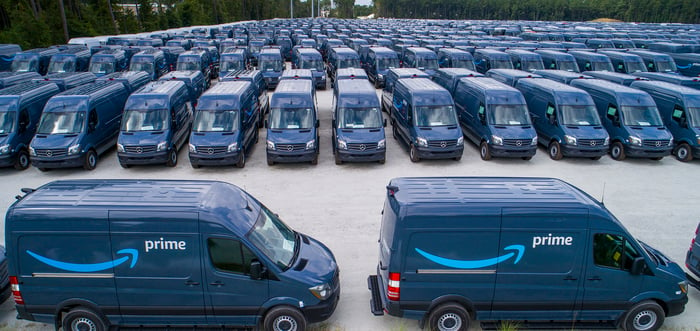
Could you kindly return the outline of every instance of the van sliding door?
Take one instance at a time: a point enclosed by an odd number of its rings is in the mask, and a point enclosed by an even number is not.
[[[500,239],[501,254],[509,254],[510,258],[498,264],[493,310],[493,319],[552,320],[575,320],[576,303],[580,300],[579,288],[582,283],[582,267],[584,251],[587,245],[586,230],[588,219],[588,210],[583,208],[503,208],[502,213],[502,229]]]

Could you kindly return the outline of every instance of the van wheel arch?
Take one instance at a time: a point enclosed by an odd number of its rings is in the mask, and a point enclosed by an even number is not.
[[[622,317],[618,326],[627,331],[647,330],[654,331],[659,329],[663,323],[667,314],[667,308],[664,303],[656,300],[645,300],[633,305]],[[638,325],[644,328],[637,328]],[[648,323],[652,323],[652,325],[648,325]]]
[[[437,308],[444,305],[449,304],[455,304],[460,306],[465,309],[469,316],[469,318],[474,318],[476,315],[476,310],[472,302],[464,297],[452,295],[448,295],[435,299],[430,305],[420,323],[421,328],[424,328],[429,322],[429,317],[432,312]]]
[[[273,330],[272,326],[279,322],[285,323],[285,320],[290,323],[292,320],[296,323],[295,330],[300,331],[305,331],[308,323],[302,311],[292,306],[286,305],[279,305],[271,307],[264,313],[262,321],[262,330],[266,331]]]
[[[474,316],[464,305],[454,301],[449,301],[436,306],[429,311],[421,323],[423,327],[427,318],[428,329],[432,330],[463,330],[465,331],[469,329],[471,322],[471,316]]]
[[[54,315],[55,317],[55,321],[56,331],[61,326],[63,321],[64,315],[75,309],[82,309],[91,311],[101,318],[106,324],[108,320],[100,309],[98,305],[92,302],[80,299],[69,299],[57,305],[57,308]]]

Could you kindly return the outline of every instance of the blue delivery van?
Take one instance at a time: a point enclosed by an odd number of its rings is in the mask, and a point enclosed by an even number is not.
[[[496,49],[486,48],[481,49],[476,49],[474,53],[474,61],[476,69],[479,73],[485,74],[488,70],[493,69],[514,69],[513,64],[511,60],[510,55],[506,53]]]
[[[27,82],[0,90],[0,167],[6,167],[13,166],[19,170],[27,169],[30,164],[30,159],[28,147],[35,133],[44,107],[49,98],[60,92],[56,84],[49,82]]]
[[[639,157],[647,157],[658,160],[670,154],[674,144],[672,135],[664,125],[654,100],[646,92],[599,79],[579,79],[572,81],[571,85],[584,90],[590,94],[594,101],[602,122],[610,137],[610,156],[616,160],[624,160],[626,156]]]
[[[140,328],[145,326],[203,328],[259,327],[263,330],[305,330],[307,324],[323,321],[330,317],[336,307],[340,294],[339,270],[333,254],[324,244],[287,226],[278,216],[249,194],[230,183],[206,181],[137,180],[75,180],[52,182],[29,192],[13,204],[8,211],[6,222],[9,268],[19,319],[46,323],[67,330],[109,330],[116,326]]]
[[[368,76],[376,88],[380,88],[384,86],[385,78],[389,70],[393,68],[399,68],[400,66],[398,56],[396,52],[386,47],[369,47],[366,57],[365,66]]]
[[[696,289],[700,290],[700,282],[694,277],[700,277],[700,224],[697,225],[695,232],[695,237],[692,239],[691,244],[686,254],[686,258],[685,263],[687,269],[691,272],[692,276],[689,274],[685,274],[691,286],[695,287]]]
[[[461,159],[464,147],[462,132],[460,128],[452,97],[446,89],[426,78],[405,78],[399,80],[395,83],[390,113],[394,138],[403,142],[409,149],[409,154],[411,162],[417,162],[421,159],[444,159],[451,158],[457,161]]]
[[[160,164],[164,163],[169,167],[176,167],[178,159],[178,152],[188,139],[193,119],[193,113],[186,84],[176,80],[166,80],[149,83],[130,95],[124,107],[124,111],[117,143],[117,153],[120,165],[125,168],[135,164]]]
[[[520,79],[524,79],[541,78],[543,77],[532,72],[516,69],[489,69],[485,75],[509,86],[514,87]]]
[[[266,83],[268,89],[274,89],[277,85],[282,72],[286,67],[279,48],[262,48],[258,57],[257,67],[261,72]]]
[[[332,123],[332,146],[336,165],[345,162],[377,162],[384,164],[386,157],[386,144],[384,127],[386,126],[386,121],[382,116],[380,103],[373,85],[366,80],[338,80],[334,92]]]
[[[129,94],[137,90],[141,87],[147,83],[151,81],[151,76],[147,73],[143,71],[124,71],[120,72],[116,72],[102,76],[96,79],[96,81],[116,81],[120,82],[125,85]]]
[[[457,112],[462,130],[467,138],[479,147],[481,160],[489,160],[493,157],[517,157],[529,160],[536,154],[537,144],[537,135],[530,119],[526,102],[520,92],[514,88],[488,77],[470,77],[460,79],[454,93]]]
[[[92,73],[88,72],[65,72],[63,73],[59,73],[49,74],[41,78],[34,79],[33,81],[47,81],[52,82],[57,84],[61,91],[65,91],[76,87],[95,82],[97,77]]]
[[[648,72],[671,73],[678,73],[678,70],[676,66],[675,62],[671,56],[667,54],[663,53],[654,52],[646,50],[633,50],[627,51],[632,54],[638,55],[643,61]]]
[[[351,48],[343,47],[335,47],[330,50],[328,54],[327,67],[327,72],[333,88],[336,78],[336,74],[339,69],[350,68],[362,68],[360,62],[360,58],[358,53]]]
[[[36,72],[43,76],[47,74],[51,57],[60,51],[56,48],[37,48],[35,49],[27,50],[15,54],[11,67],[11,71],[16,72]]]
[[[548,69],[544,70],[537,70],[532,73],[542,76],[544,78],[545,78],[569,85],[571,81],[577,79],[593,79],[593,77],[585,74],[571,71],[559,70],[551,70]]]
[[[307,69],[311,70],[315,81],[316,88],[326,89],[327,83],[327,76],[324,63],[321,54],[314,48],[299,48],[295,50],[296,53],[295,60],[292,64],[292,68],[299,69]]]
[[[484,75],[474,71],[468,69],[460,68],[440,68],[435,72],[431,78],[435,82],[441,86],[446,89],[452,94],[453,98],[455,97],[455,90],[458,83],[461,78],[470,77],[485,77]]]
[[[119,49],[107,49],[94,54],[90,60],[89,71],[93,73],[98,77],[100,77],[115,72],[126,71],[128,67],[128,60],[124,51]]]
[[[192,131],[189,138],[189,159],[193,168],[198,168],[203,165],[230,165],[234,164],[239,168],[243,168],[246,162],[246,158],[258,140],[258,125],[261,117],[256,88],[249,81],[234,81],[232,82],[221,82],[206,91],[200,98],[195,110]]]
[[[424,47],[408,47],[405,51],[403,59],[402,67],[407,68],[416,68],[423,71],[429,75],[433,76],[432,75],[439,67],[437,54],[433,51]]]
[[[555,70],[560,70],[574,72],[579,72],[579,68],[573,55],[563,52],[554,50],[542,49],[534,50],[535,53],[540,54],[544,65],[544,69]]]
[[[453,48],[440,48],[437,52],[438,59],[438,63],[440,68],[462,68],[474,71],[476,70],[474,63],[474,58],[471,53],[461,49]]]
[[[391,107],[393,100],[394,89],[394,85],[397,83],[399,79],[408,78],[430,78],[430,76],[424,72],[415,68],[397,68],[395,69],[390,69],[387,74],[385,78],[385,83],[384,87],[382,91],[382,111],[389,113],[391,111]]]
[[[299,162],[310,162],[314,165],[318,163],[319,145],[319,124],[315,91],[312,80],[285,80],[281,81],[270,98],[269,104],[270,110],[268,118],[264,123],[267,130],[266,152],[267,164],[272,166],[276,163]]]
[[[547,148],[550,159],[559,160],[565,156],[570,157],[587,157],[596,160],[607,154],[609,147],[609,136],[601,122],[594,102],[588,93],[580,89],[561,83],[545,79],[532,79],[528,80],[521,80],[516,84],[516,88],[521,91],[527,103],[532,120],[537,133],[539,143]]]
[[[245,48],[241,48],[229,47],[224,50],[221,54],[220,64],[219,71],[219,81],[230,72],[233,72],[239,70],[248,69],[248,64],[247,51]]]
[[[535,70],[541,70],[545,69],[544,65],[543,60],[540,54],[526,50],[520,49],[509,49],[505,52],[510,55],[511,61],[513,65],[513,69],[526,71],[531,72]]]
[[[92,55],[90,51],[83,48],[77,48],[73,49],[68,49],[56,54],[52,55],[48,65],[47,74],[57,73],[61,73],[84,72],[88,70],[90,60]]]
[[[261,72],[258,70],[239,70],[230,73],[221,79],[222,82],[231,81],[250,81],[256,90],[260,111],[260,122],[259,127],[263,127],[264,123],[264,117],[269,111],[269,101],[267,88]]]
[[[693,88],[700,89],[700,77],[691,77],[683,76],[678,74],[657,72],[638,72],[633,74],[633,75],[646,78],[649,80],[669,82],[674,84]]]
[[[368,277],[371,294],[371,311],[376,315],[388,314],[393,316],[419,320],[420,325],[430,330],[470,330],[471,318],[480,321],[524,321],[536,329],[557,327],[563,329],[573,327],[587,329],[600,326],[600,322],[629,331],[657,331],[667,317],[682,313],[688,300],[686,276],[680,266],[659,251],[636,239],[604,205],[576,187],[557,179],[532,178],[449,177],[445,178],[395,178],[388,183],[379,237],[379,262],[375,274]]]
[[[22,51],[20,46],[16,44],[0,44],[0,72],[10,71],[12,63],[14,59],[15,54],[19,53]]]
[[[675,144],[673,152],[677,159],[684,162],[690,161],[694,158],[700,158],[700,90],[665,82],[661,82],[639,81],[632,84],[631,87],[645,91],[654,99],[662,119],[666,126],[673,135]]]
[[[606,55],[610,60],[613,65],[614,71],[620,73],[624,73],[628,74],[636,72],[643,72],[647,71],[646,66],[644,62],[641,57],[635,54],[627,52],[615,51],[599,51],[598,53]]]
[[[0,88],[4,88],[41,78],[42,76],[36,72],[31,71],[29,72],[0,72]]]
[[[203,50],[192,50],[181,53],[178,57],[176,68],[177,71],[200,71],[202,74],[206,83],[205,89],[211,85],[211,60],[207,52]]]
[[[152,80],[156,80],[170,70],[167,64],[164,52],[162,50],[154,49],[146,49],[134,54],[131,59],[129,67],[129,71],[143,71],[148,73]]]
[[[197,70],[191,70],[189,71],[174,71],[170,72],[163,76],[158,80],[162,81],[175,80],[184,82],[187,88],[189,97],[189,101],[193,107],[196,106],[198,99],[207,88],[207,83],[205,78],[201,71]]]
[[[633,82],[643,80],[648,80],[650,79],[641,76],[623,73],[618,72],[602,71],[587,71],[583,73],[590,76],[594,78],[600,79],[627,86],[630,86]]]
[[[87,170],[93,170],[97,165],[98,157],[115,145],[118,134],[122,111],[129,93],[123,84],[115,82],[99,82],[85,85],[63,92],[52,97],[44,107],[37,131],[31,142],[29,150],[32,165],[42,171],[54,168],[77,167],[81,166]]]
[[[587,71],[615,71],[612,64],[610,60],[607,56],[603,54],[586,51],[578,51],[574,50],[568,52],[575,57],[578,67],[582,72]]]

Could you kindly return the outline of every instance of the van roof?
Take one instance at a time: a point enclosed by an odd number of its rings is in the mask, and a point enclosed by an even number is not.
[[[439,74],[441,72],[449,76],[470,77],[486,77],[482,74],[468,69],[462,68],[441,68],[435,71]]]
[[[697,89],[668,82],[658,81],[637,81],[632,83],[631,87],[639,89],[646,91],[659,91],[664,93],[673,95],[679,97],[689,96],[691,95],[696,97],[700,96],[700,90]]]
[[[431,94],[444,92],[450,95],[448,91],[438,84],[434,82],[428,78],[414,78],[410,79],[400,79],[398,82],[399,84],[404,86],[412,93],[431,93]]]
[[[194,70],[188,70],[186,71],[172,71],[162,76],[159,80],[173,80],[186,78],[193,79],[197,77],[198,76],[202,76],[202,80],[204,75],[200,72],[202,71]]]
[[[0,89],[0,96],[14,96],[22,98],[23,97],[28,98],[41,93],[46,90],[53,90],[58,91],[58,87],[55,83],[51,82],[43,81],[30,81],[11,86],[6,88]]]
[[[252,86],[250,81],[242,81],[232,81],[220,82],[210,88],[202,94],[202,97],[215,95],[218,96],[229,96],[233,97],[242,95],[244,91]]]
[[[528,80],[519,80],[517,86],[520,87],[521,85],[533,87],[538,89],[550,91],[553,95],[554,94],[562,92],[587,94],[586,92],[578,88],[573,87],[569,85],[555,81],[547,79],[530,79]]]
[[[571,82],[572,86],[581,88],[585,90],[593,90],[610,95],[617,95],[624,99],[629,100],[639,97],[643,95],[648,97],[648,93],[643,91],[600,79],[578,79]]]
[[[582,58],[595,60],[604,61],[606,62],[610,60],[609,59],[607,55],[601,53],[597,53],[586,51],[571,51],[568,53],[572,55],[576,58]]]
[[[279,93],[311,93],[313,90],[313,81],[304,79],[305,80],[284,80],[280,81],[275,89],[274,93],[272,97]]]
[[[56,95],[55,97],[72,96],[86,96],[90,98],[95,98],[106,97],[115,91],[118,91],[125,88],[123,84],[121,83],[110,81],[101,81],[79,86],[69,90],[63,92]]]
[[[386,188],[401,205],[467,204],[471,203],[478,204],[490,203],[495,207],[500,207],[504,205],[531,206],[594,205],[598,207],[599,203],[587,194],[575,187],[558,179],[550,178],[485,177],[417,177],[413,178],[393,178]],[[445,210],[445,211],[453,214],[455,210]],[[432,209],[437,212],[443,208]]]
[[[397,53],[394,51],[386,47],[382,46],[374,46],[369,48],[369,51],[373,52],[376,54],[390,55],[394,55],[394,57],[398,57]]]
[[[639,55],[625,52],[615,51],[599,51],[599,53],[603,54],[611,58],[619,59],[624,60],[641,60],[641,58]]]
[[[471,86],[482,91],[488,91],[511,92],[520,92],[512,87],[508,85],[489,77],[466,77],[459,80],[467,83]]]
[[[364,96],[369,95],[375,97],[373,98],[378,100],[374,86],[367,80],[357,80],[347,79],[345,80],[340,80],[336,83],[337,85],[337,90],[339,95],[357,95]]]
[[[172,95],[176,93],[178,89],[183,88],[185,84],[184,82],[177,80],[161,80],[159,81],[155,81],[148,83],[132,94],[134,96],[141,94],[149,94],[151,95],[155,94],[164,95]]]

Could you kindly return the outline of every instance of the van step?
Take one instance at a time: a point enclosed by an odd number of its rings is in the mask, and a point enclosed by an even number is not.
[[[380,316],[384,315],[383,307],[379,288],[378,279],[377,275],[370,275],[367,280],[368,282],[368,287],[371,293],[370,307],[372,314],[376,316]]]
[[[694,277],[691,275],[687,273],[686,272],[686,277],[688,281],[689,285],[699,290],[700,290],[700,281],[699,281]]]
[[[533,329],[537,330],[548,329],[570,330],[577,329],[584,329],[588,330],[595,329],[616,329],[615,323],[611,321],[573,321],[575,322],[569,321],[482,321],[481,326],[482,330],[500,330],[504,329],[502,326],[502,322],[507,323],[505,324],[515,326],[515,329]]]
[[[115,329],[122,331],[187,331],[247,331],[251,331],[255,329],[252,327],[226,327],[222,326],[214,327],[213,326],[195,327],[190,326],[188,327],[184,326],[152,327],[141,327],[130,326],[126,327],[119,327]]]

